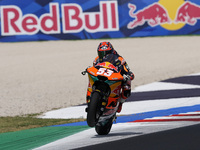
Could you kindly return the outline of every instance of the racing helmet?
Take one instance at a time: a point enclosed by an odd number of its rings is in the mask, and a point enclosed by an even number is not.
[[[101,60],[108,54],[112,54],[113,52],[113,47],[111,43],[109,42],[101,42],[98,47],[97,50],[98,55],[100,60]]]

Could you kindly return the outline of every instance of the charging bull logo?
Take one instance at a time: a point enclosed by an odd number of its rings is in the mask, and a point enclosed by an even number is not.
[[[195,4],[190,2],[187,2],[183,4],[178,10],[175,22],[183,22],[191,25],[195,25],[197,21],[197,19],[200,19],[200,6],[199,6]]]
[[[194,3],[187,1],[187,2],[183,0],[175,0],[177,1],[171,0],[159,0],[159,1],[150,5],[146,7],[141,10],[135,11],[137,10],[137,6],[133,4],[129,3],[128,5],[129,11],[129,16],[134,19],[128,23],[127,28],[129,29],[133,29],[139,26],[143,26],[146,22],[149,26],[154,27],[159,25],[162,27],[168,30],[176,30],[180,29],[186,24],[190,25],[194,25],[196,24],[198,19],[200,19],[200,6]]]
[[[136,6],[134,5],[129,3],[128,6],[130,8],[129,15],[134,18],[136,18],[136,19],[128,24],[128,28],[131,29],[136,27],[139,26],[143,25],[147,21],[148,24],[153,27],[153,26],[160,25],[158,24],[169,22],[170,24],[170,18],[168,16],[167,12],[164,7],[157,3],[155,3],[134,14],[135,9],[136,11]]]

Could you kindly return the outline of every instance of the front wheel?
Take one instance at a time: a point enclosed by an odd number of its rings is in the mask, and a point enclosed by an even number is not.
[[[87,122],[88,126],[93,127],[95,126],[98,120],[99,116],[100,112],[99,114],[99,108],[98,110],[99,106],[99,105],[101,97],[101,96],[99,92],[94,92],[91,97],[91,98],[88,109],[87,116]]]
[[[112,127],[113,121],[114,117],[115,119],[115,114],[114,116],[107,120],[107,121],[104,125],[100,124],[95,126],[95,129],[99,136],[100,135],[107,135],[110,131]]]

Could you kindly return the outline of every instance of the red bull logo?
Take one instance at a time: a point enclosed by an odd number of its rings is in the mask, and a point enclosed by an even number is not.
[[[118,71],[118,69],[112,64],[108,62],[104,62],[102,63],[98,63],[97,66],[99,66],[110,69],[115,70],[117,73]]]
[[[200,19],[200,6],[197,5],[193,3],[186,1],[188,2],[186,2],[178,9],[177,14],[175,21],[175,22],[179,23],[177,22],[181,22],[186,23],[191,25],[195,25],[197,21],[197,19]]]
[[[99,11],[91,12],[84,12],[82,7],[78,4],[74,3],[64,3],[59,6],[59,3],[49,3],[49,12],[42,14],[39,17],[32,13],[24,14],[23,13],[20,7],[13,5],[4,5],[0,7],[1,31],[2,36],[23,35],[32,35],[36,34],[40,31],[46,34],[58,34],[62,32],[66,34],[69,33],[77,33],[85,30],[90,33],[100,32],[105,31],[119,31],[118,14],[118,5],[116,1],[99,1]],[[62,29],[60,28],[62,24]],[[61,14],[59,13],[61,10]]]
[[[177,1],[171,0],[159,0],[159,1],[150,5],[146,7],[141,10],[135,11],[137,10],[137,6],[133,4],[129,3],[128,5],[129,11],[129,16],[134,19],[134,20],[128,23],[127,28],[129,29],[133,29],[139,26],[143,26],[146,22],[149,26],[154,27],[159,25],[162,27],[168,30],[177,30],[182,28],[185,24],[194,25],[196,24],[198,19],[200,19],[200,6],[194,3],[188,1],[180,0],[175,0]]]
[[[170,19],[166,10],[163,6],[157,3],[155,3],[147,7],[142,10],[141,10],[134,14],[135,9],[136,11],[136,6],[132,4],[129,3],[128,6],[130,8],[129,15],[133,18],[137,18],[128,24],[128,28],[130,29],[134,28],[138,26],[144,25],[145,21],[146,22],[151,26],[153,27],[160,24],[168,22],[170,23]]]

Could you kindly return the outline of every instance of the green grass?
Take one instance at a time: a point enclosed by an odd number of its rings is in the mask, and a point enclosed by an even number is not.
[[[27,115],[29,116],[25,116],[7,117],[0,117],[0,133],[11,132],[23,130],[28,129],[41,127],[55,125],[70,123],[74,122],[85,121],[85,119],[46,119],[36,118],[35,115]]]

